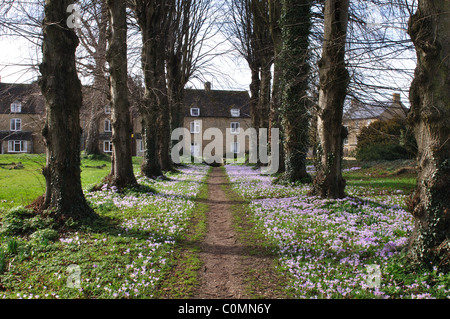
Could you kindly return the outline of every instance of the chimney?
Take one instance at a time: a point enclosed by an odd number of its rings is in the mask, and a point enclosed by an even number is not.
[[[393,96],[393,103],[400,104],[401,102],[401,98],[400,93],[394,93]]]
[[[206,82],[205,81],[204,86],[206,92],[210,92],[211,90],[211,82]]]

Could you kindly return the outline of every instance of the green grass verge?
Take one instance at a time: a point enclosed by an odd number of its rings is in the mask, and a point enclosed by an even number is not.
[[[174,253],[174,261],[170,273],[165,277],[157,294],[155,297],[163,299],[186,299],[192,297],[198,287],[198,272],[203,264],[199,256],[200,250],[200,244],[206,235],[207,229],[207,214],[209,207],[206,203],[208,196],[208,185],[206,182],[211,171],[211,168],[203,181],[199,192],[195,200],[195,207],[193,210],[188,230],[180,241]]]
[[[276,254],[276,250],[264,235],[264,233],[253,219],[249,206],[250,200],[245,199],[239,194],[232,190],[229,178],[224,167],[220,167],[226,177],[228,184],[221,186],[230,201],[235,202],[231,206],[234,220],[233,225],[239,237],[240,242],[246,247],[247,258],[253,257],[267,259],[265,258],[273,259],[272,264],[267,268],[263,266],[250,268],[246,270],[245,282],[247,295],[251,298],[256,299],[261,299],[288,298],[287,292],[284,288],[287,279],[284,273],[278,271]]]

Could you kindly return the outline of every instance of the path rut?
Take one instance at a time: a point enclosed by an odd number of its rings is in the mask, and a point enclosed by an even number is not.
[[[239,243],[237,234],[233,228],[233,217],[231,207],[234,202],[228,199],[222,186],[227,184],[226,178],[223,172],[220,168],[214,167],[211,172],[208,180],[209,188],[208,200],[209,210],[207,214],[208,225],[207,234],[200,246],[201,250],[200,256],[205,265],[201,268],[199,281],[200,285],[194,298],[205,299],[236,299],[245,298],[245,290],[243,280],[245,273],[245,266],[243,262],[243,256],[245,253],[245,247]]]

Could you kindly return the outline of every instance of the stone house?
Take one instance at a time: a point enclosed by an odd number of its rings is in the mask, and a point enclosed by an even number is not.
[[[44,102],[37,83],[29,84],[18,84],[0,83],[0,154],[35,153],[45,153],[45,148],[44,141],[41,133],[44,122]]]
[[[190,144],[188,147],[192,156],[201,156],[210,143],[217,138],[222,140],[222,158],[227,155],[242,154],[249,152],[249,138],[246,137],[246,130],[252,127],[250,115],[249,93],[245,91],[212,90],[210,83],[206,82],[204,90],[197,90],[189,89],[185,90],[184,111],[184,121],[183,125],[185,129],[189,130],[190,136]],[[209,137],[208,134],[213,128],[220,130],[222,137]],[[214,153],[221,150],[213,150],[211,155],[219,155]]]
[[[248,91],[211,90],[211,83],[206,83],[204,89],[186,89],[183,112],[184,118],[184,128],[189,132],[192,142],[186,147],[192,155],[198,156],[211,141],[205,138],[204,133],[210,128],[217,128],[223,133],[223,152],[224,156],[228,153],[243,153],[248,152],[249,144],[248,138],[242,139],[247,128],[251,127],[249,96]],[[45,121],[45,110],[44,101],[37,83],[29,84],[14,84],[0,83],[0,131],[1,153],[45,153],[45,146],[41,132]],[[101,152],[108,154],[112,153],[112,141],[111,109],[106,100],[104,105],[99,105],[95,119],[98,130],[97,138]],[[130,137],[132,141],[133,156],[142,156],[145,148],[141,133],[141,119],[138,112],[132,107],[131,116],[133,132]],[[83,150],[86,142],[88,127],[90,120],[90,111],[82,111],[80,120],[82,128],[81,145]],[[227,142],[227,130],[234,141]]]
[[[344,140],[344,157],[352,156],[357,146],[357,138],[362,128],[368,126],[373,122],[379,120],[388,120],[396,117],[399,118],[406,118],[408,110],[401,101],[400,93],[394,93],[391,101],[383,103],[373,104],[364,104],[352,101],[351,105],[348,110],[344,113],[343,124],[348,129],[348,136],[346,140]]]

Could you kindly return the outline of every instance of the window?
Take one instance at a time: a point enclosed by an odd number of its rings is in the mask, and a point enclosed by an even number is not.
[[[240,152],[240,146],[239,142],[232,142],[231,145],[231,152],[235,154],[241,153]]]
[[[110,105],[106,105],[104,110],[105,112],[105,114],[111,114],[111,106]]]
[[[348,145],[348,136],[349,132],[348,125],[344,125],[345,129],[346,127],[347,132],[347,136],[344,140],[344,144],[347,145]]]
[[[110,141],[104,141],[104,152],[107,153],[112,153],[112,149],[113,143]]]
[[[16,101],[11,104],[11,113],[21,113],[21,110],[22,104],[19,102]]]
[[[200,114],[200,109],[198,108],[191,108],[190,111],[191,116],[199,116]]]
[[[27,152],[27,142],[25,141],[18,141],[10,140],[12,141],[8,141],[8,152],[15,153]]]
[[[240,130],[240,123],[238,122],[232,122],[231,125],[231,133],[234,134],[239,134]]]
[[[234,117],[239,117],[240,115],[240,109],[231,109],[231,116]]]
[[[139,140],[138,144],[139,146],[139,152],[144,152],[145,150],[144,140]]]
[[[21,119],[11,119],[10,122],[10,131],[21,131]]]
[[[193,133],[200,133],[200,122],[196,121],[194,121],[190,123],[190,132]]]
[[[105,120],[104,125],[104,132],[112,132],[111,120]]]

